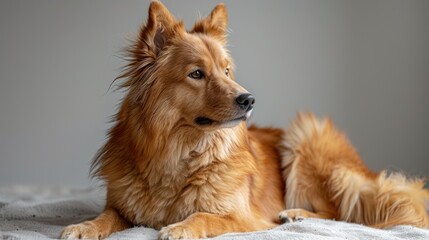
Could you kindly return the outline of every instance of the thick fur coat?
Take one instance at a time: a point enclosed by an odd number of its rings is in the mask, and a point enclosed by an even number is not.
[[[428,227],[428,218],[425,208],[429,195],[420,180],[408,180],[400,175],[375,174],[366,167],[345,137],[327,120],[319,120],[310,114],[300,115],[287,130],[270,128],[246,127],[246,120],[251,114],[254,102],[254,97],[234,81],[232,60],[226,48],[227,15],[225,6],[220,4],[205,18],[198,21],[191,30],[186,31],[182,22],[177,20],[160,2],[155,1],[150,4],[147,22],[143,25],[135,42],[127,51],[128,64],[120,77],[122,84],[128,91],[115,118],[115,124],[108,134],[108,140],[93,162],[93,174],[104,180],[107,188],[106,208],[96,219],[68,226],[62,233],[62,238],[104,238],[115,232],[138,224],[159,229],[159,239],[170,239],[212,237],[228,232],[254,231],[271,228],[285,221],[291,221],[303,217],[316,217],[363,223],[377,228],[399,224],[409,224],[421,227]]]

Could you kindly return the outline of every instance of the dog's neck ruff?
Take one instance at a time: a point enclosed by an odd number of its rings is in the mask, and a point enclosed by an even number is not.
[[[158,150],[152,151],[152,155],[147,155],[142,159],[138,159],[138,165],[141,172],[147,175],[146,180],[158,183],[161,181],[166,184],[171,184],[172,181],[176,182],[215,162],[222,162],[229,158],[236,148],[238,148],[242,138],[245,133],[246,124],[244,122],[233,128],[223,128],[209,132],[203,132],[199,130],[186,128],[182,128],[164,136],[159,136],[157,143]],[[154,171],[147,171],[148,168]],[[163,169],[156,169],[161,167]],[[159,164],[161,162],[164,164]]]

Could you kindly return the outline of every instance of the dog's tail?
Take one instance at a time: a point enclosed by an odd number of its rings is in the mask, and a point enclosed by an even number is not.
[[[376,214],[373,220],[373,225],[376,227],[384,227],[404,224],[413,225],[419,227],[429,227],[429,221],[427,211],[427,204],[429,201],[429,191],[424,188],[424,181],[421,179],[407,179],[403,174],[395,173],[389,175],[383,172],[377,178],[375,191],[377,190],[375,198],[376,200],[376,205],[374,209]]]
[[[284,169],[288,169],[295,164],[305,163],[315,175],[321,174],[321,179],[327,180],[323,185],[326,189],[326,201],[330,202],[338,210],[336,219],[345,221],[356,222],[375,227],[383,228],[395,225],[411,225],[419,227],[429,227],[429,219],[426,205],[429,201],[429,191],[424,188],[424,181],[420,179],[408,179],[403,175],[398,173],[388,174],[384,172],[377,174],[373,173],[366,167],[353,147],[342,133],[336,129],[330,119],[318,119],[311,114],[300,114],[296,120],[292,122],[291,127],[286,131],[285,142],[286,149],[283,164]],[[294,206],[294,199],[289,196],[295,194],[290,191],[301,191],[301,189],[294,188],[294,184],[290,184],[291,189],[287,189],[287,201]],[[288,178],[300,178],[294,174],[286,173],[287,183],[292,183],[297,180]],[[311,199],[301,199],[301,202],[311,203]]]

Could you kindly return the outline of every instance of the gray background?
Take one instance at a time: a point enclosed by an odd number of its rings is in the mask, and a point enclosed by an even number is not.
[[[230,18],[230,49],[237,65],[236,80],[256,95],[256,107],[252,123],[284,127],[297,111],[313,111],[319,115],[329,115],[348,135],[370,167],[375,170],[386,168],[403,171],[412,175],[428,176],[429,170],[429,24],[429,1],[401,0],[388,0],[262,1],[226,1]],[[132,38],[146,17],[148,1],[71,0],[67,1],[45,0],[32,1],[4,0],[0,2],[0,184],[40,184],[85,186],[91,183],[88,177],[89,162],[105,139],[105,132],[111,125],[109,121],[123,93],[108,91],[109,86],[125,63],[118,57],[122,48],[128,44],[127,39]],[[208,14],[218,1],[163,1],[169,9],[189,27],[198,16]]]

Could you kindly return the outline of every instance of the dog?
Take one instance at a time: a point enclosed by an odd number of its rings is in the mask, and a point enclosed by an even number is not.
[[[137,225],[141,225],[158,229],[160,239],[202,238],[215,236],[229,232],[248,232],[272,228],[286,221],[294,221],[300,218],[311,217],[340,220],[361,223],[375,227],[385,227],[400,224],[408,224],[426,228],[429,224],[425,206],[429,196],[422,180],[409,180],[398,174],[388,176],[384,173],[376,174],[368,169],[343,134],[335,129],[331,121],[327,119],[318,119],[311,114],[300,114],[287,130],[272,128],[247,127],[246,122],[253,110],[255,97],[234,81],[234,64],[226,48],[227,40],[227,11],[223,4],[218,4],[208,16],[196,22],[192,29],[187,32],[182,21],[177,21],[162,3],[154,1],[149,6],[148,17],[133,45],[126,50],[129,61],[119,78],[124,80],[120,86],[128,90],[115,117],[115,124],[108,134],[108,139],[93,161],[92,174],[105,181],[107,192],[105,209],[97,218],[82,223],[70,225],[63,230],[60,238],[104,238],[115,232]]]

